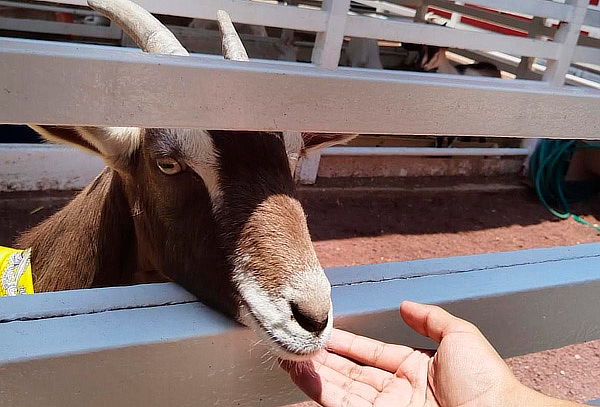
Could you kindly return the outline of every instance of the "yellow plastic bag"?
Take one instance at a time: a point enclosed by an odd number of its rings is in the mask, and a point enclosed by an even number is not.
[[[24,250],[18,250],[0,246],[0,296],[14,296],[24,294],[33,294],[34,292],[32,275],[30,261],[30,249]]]

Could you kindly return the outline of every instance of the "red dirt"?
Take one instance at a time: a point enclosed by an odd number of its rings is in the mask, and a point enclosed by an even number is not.
[[[571,220],[557,221],[538,202],[536,198],[517,181],[502,179],[437,179],[428,179],[395,181],[390,190],[372,188],[378,181],[363,182],[360,190],[342,190],[335,188],[304,188],[299,193],[306,210],[317,253],[324,267],[450,256],[575,244],[600,241],[596,232]],[[576,401],[584,401],[600,397],[600,340],[549,351],[513,358],[507,361],[519,379],[528,385],[547,394]],[[16,233],[38,222],[62,206],[72,194],[62,193],[0,193],[0,245],[9,245]],[[600,199],[594,202],[576,206],[577,213],[596,222],[600,222]]]

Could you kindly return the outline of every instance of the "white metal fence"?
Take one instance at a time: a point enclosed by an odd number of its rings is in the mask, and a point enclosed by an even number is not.
[[[600,118],[598,114],[600,94],[597,90],[562,86],[571,62],[599,63],[600,55],[597,48],[575,44],[582,25],[598,26],[598,10],[585,11],[586,1],[561,4],[543,0],[473,0],[478,5],[507,8],[516,12],[563,21],[553,42],[532,38],[512,38],[493,33],[474,33],[409,21],[348,13],[349,0],[326,0],[321,10],[238,0],[138,0],[141,5],[155,13],[212,19],[220,8],[229,11],[235,21],[318,32],[312,65],[266,61],[239,63],[201,54],[188,57],[147,55],[135,50],[91,45],[1,38],[0,43],[0,122],[98,126],[193,127],[224,129],[454,135],[486,135],[536,137],[599,138]],[[248,353],[250,336],[172,285],[147,286],[55,293],[0,300],[0,404],[13,406],[54,405],[278,405],[300,399],[283,373],[260,365],[260,355]],[[385,340],[420,343],[405,330],[383,329],[397,326],[397,305],[403,298],[445,304],[452,310],[479,323],[506,356],[598,338],[599,314],[589,303],[597,300],[600,277],[598,273],[598,244],[575,247],[372,266],[329,271],[338,325]],[[545,58],[550,62],[543,81],[520,81],[345,68],[336,68],[344,35],[512,53]],[[85,4],[78,0],[64,0],[60,3]],[[0,161],[4,172],[11,160]],[[346,154],[339,148],[331,153]]]
[[[511,15],[469,7],[443,0],[359,1],[377,8],[380,13],[358,14],[350,10],[350,0],[326,0],[321,4],[293,6],[246,0],[172,1],[138,0],[150,12],[184,17],[213,19],[218,8],[226,9],[237,22],[317,32],[311,65],[271,61],[256,61],[242,65],[203,55],[196,55],[186,59],[145,55],[133,50],[4,38],[0,43],[3,91],[0,95],[0,123],[23,123],[159,126],[301,131],[306,130],[357,132],[365,133],[596,138],[599,121],[597,113],[600,92],[583,88],[563,86],[571,63],[600,64],[600,39],[596,39],[600,25],[600,10],[587,4],[587,0],[574,0],[563,4],[546,0],[522,1],[479,0],[474,4],[510,11]],[[361,37],[398,42],[422,43],[464,49],[485,60],[500,54],[507,58],[529,57],[518,63],[499,65],[520,71],[523,77],[542,76],[542,81],[517,81],[404,72],[337,68],[344,36]],[[487,31],[472,31],[419,22],[428,5],[530,33],[530,39]],[[304,180],[315,179],[319,160],[315,157]],[[533,57],[545,59],[544,72],[535,71]],[[156,105],[138,101],[169,99],[157,110]],[[379,154],[414,154],[409,148]],[[469,155],[478,150],[455,150],[450,154]],[[85,5],[85,0],[59,1],[64,4]],[[369,150],[355,148],[356,155],[369,154]],[[553,22],[562,22],[557,29],[548,25]],[[339,150],[329,150],[324,154],[339,154]],[[589,36],[579,36],[582,29],[589,32]],[[532,16],[532,20],[523,20],[522,14]],[[487,151],[501,156],[505,151]],[[465,28],[454,20],[453,27]]]

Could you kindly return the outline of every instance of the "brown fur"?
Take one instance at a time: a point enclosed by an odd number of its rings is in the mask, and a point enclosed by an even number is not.
[[[116,285],[131,282],[135,257],[135,241],[133,237],[133,227],[122,191],[122,182],[114,171],[106,168],[96,179],[62,210],[26,233],[18,239],[17,246],[21,248],[32,248],[32,266],[34,285],[36,292],[63,290],[111,284]]]
[[[31,247],[35,289],[39,292],[133,283],[138,274],[157,273],[180,284],[208,304],[233,316],[240,302],[231,277],[240,252],[252,253],[251,269],[262,286],[275,295],[286,279],[299,270],[319,267],[310,240],[303,211],[294,197],[294,187],[282,136],[274,133],[210,131],[218,159],[222,203],[215,208],[202,178],[189,168],[173,176],[162,174],[156,164],[156,157],[173,157],[185,165],[185,157],[175,130],[147,129],[140,145],[130,156],[116,158],[115,169],[106,168],[100,176],[63,209],[22,236],[17,243],[20,248]],[[308,144],[312,148],[348,139],[348,135],[322,137],[312,134]],[[53,136],[67,135],[66,141],[82,145],[82,140],[72,141],[75,133],[62,130]]]

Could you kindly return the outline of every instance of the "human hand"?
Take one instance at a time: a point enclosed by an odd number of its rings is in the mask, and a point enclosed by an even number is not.
[[[533,400],[533,393],[520,384],[491,345],[473,324],[453,316],[439,307],[405,301],[401,306],[400,312],[404,321],[417,332],[434,340],[440,344],[436,352],[424,351],[405,346],[388,344],[335,329],[326,350],[321,351],[310,361],[302,364],[286,363],[281,364],[290,374],[294,382],[310,397],[325,406],[445,406],[526,406],[525,400]]]

